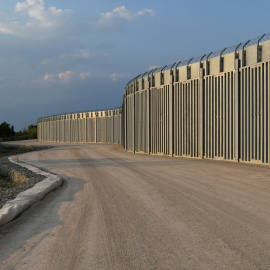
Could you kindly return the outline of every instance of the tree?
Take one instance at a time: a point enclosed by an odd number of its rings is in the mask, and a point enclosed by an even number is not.
[[[28,138],[31,139],[36,139],[37,137],[37,125],[30,124],[32,125],[28,126]]]
[[[0,137],[3,138],[7,138],[15,135],[14,126],[10,126],[12,127],[9,126],[11,125],[6,122],[2,122],[0,125]]]

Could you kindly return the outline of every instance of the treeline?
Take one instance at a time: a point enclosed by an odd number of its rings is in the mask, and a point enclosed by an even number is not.
[[[19,140],[36,139],[37,137],[37,125],[32,125],[34,124],[29,125],[27,129],[25,128],[22,130],[18,132],[15,132],[14,130],[14,126],[11,125],[6,122],[2,122],[0,125],[0,140],[5,141]]]

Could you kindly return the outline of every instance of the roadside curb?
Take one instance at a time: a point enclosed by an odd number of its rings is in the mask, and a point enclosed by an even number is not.
[[[29,189],[18,194],[15,199],[7,202],[0,210],[0,226],[10,221],[27,209],[32,205],[41,200],[49,193],[56,189],[60,187],[63,181],[63,180],[55,175],[45,172],[33,166],[22,163],[15,162],[10,156],[9,161],[22,167],[26,168],[31,171],[37,174],[41,175],[46,176],[46,179],[38,183],[33,187]]]

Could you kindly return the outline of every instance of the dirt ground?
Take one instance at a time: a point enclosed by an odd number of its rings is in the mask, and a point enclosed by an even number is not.
[[[33,146],[29,145],[19,144],[17,146],[17,141],[16,143],[10,142],[6,143],[0,143],[0,158],[7,156],[17,155],[18,154],[34,151],[36,151],[43,148],[44,147]],[[33,140],[30,141],[33,142]]]
[[[96,144],[49,144],[57,147],[40,151],[23,154],[21,159],[28,163],[61,176],[65,185],[22,214],[19,218],[0,228],[0,269],[54,269],[77,270],[88,269],[237,269],[270,269],[270,167],[227,162],[143,155],[123,152],[119,146]],[[33,142],[19,142],[24,144],[47,145]]]

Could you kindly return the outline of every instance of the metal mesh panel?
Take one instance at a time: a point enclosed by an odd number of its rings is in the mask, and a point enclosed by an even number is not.
[[[174,98],[175,102],[174,111],[174,123],[175,127],[174,130],[174,136],[175,140],[174,145],[174,154],[177,156],[183,156],[198,157],[198,103],[199,87],[199,83],[197,79],[192,81],[183,83],[177,83],[175,87],[175,93]]]
[[[269,126],[269,104],[270,99],[269,90],[269,62],[265,62],[253,67],[246,67],[240,70],[240,105],[240,159],[243,161],[251,161],[256,162],[269,163],[270,159],[269,155],[270,151],[269,146],[270,133]]]

